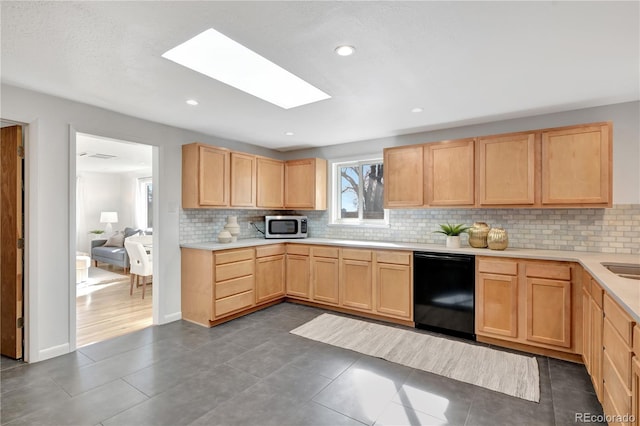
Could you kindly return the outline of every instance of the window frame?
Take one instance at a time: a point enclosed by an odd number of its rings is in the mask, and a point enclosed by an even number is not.
[[[389,209],[383,209],[384,215],[384,219],[367,219],[361,218],[363,213],[363,206],[362,197],[363,185],[359,185],[359,192],[358,197],[359,201],[358,210],[358,218],[341,218],[340,215],[342,192],[341,191],[341,177],[340,170],[342,167],[359,166],[359,173],[361,174],[363,165],[367,165],[383,163],[383,156],[375,154],[368,156],[335,159],[329,161],[330,181],[329,208],[330,212],[328,226],[348,226],[359,227],[386,228],[390,227],[389,216]]]
[[[152,177],[141,177],[137,178],[138,190],[138,199],[136,205],[137,212],[136,213],[136,217],[143,221],[139,226],[143,228],[148,230],[153,228],[153,223],[149,227],[149,204],[147,196],[149,192],[149,186],[151,186],[151,194],[152,200],[151,202],[153,207],[153,182]],[[153,220],[153,217],[150,218]]]

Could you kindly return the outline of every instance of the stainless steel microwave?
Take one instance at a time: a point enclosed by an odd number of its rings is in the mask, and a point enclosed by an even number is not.
[[[306,238],[308,234],[308,220],[306,216],[265,216],[265,238],[269,239],[274,238]]]

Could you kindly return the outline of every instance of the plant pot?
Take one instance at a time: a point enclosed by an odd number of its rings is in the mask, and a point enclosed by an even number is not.
[[[449,248],[460,248],[460,236],[447,236],[446,239],[446,247]]]

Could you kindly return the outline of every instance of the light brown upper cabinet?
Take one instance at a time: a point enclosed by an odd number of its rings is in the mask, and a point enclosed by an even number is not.
[[[309,158],[311,159],[290,160],[285,163],[285,169],[284,202],[285,208],[311,210],[326,210],[327,196],[327,164],[326,160],[317,158]]]
[[[424,148],[424,162],[426,170],[425,177],[425,188],[426,204],[430,206],[473,206],[475,202],[474,139],[465,139],[463,140],[449,141],[426,144]]]
[[[598,124],[547,130],[542,132],[542,157],[541,162],[542,184],[542,205],[564,205],[569,204],[600,205],[604,207],[612,207],[612,146],[611,142],[612,128],[607,122]]]
[[[252,155],[236,152],[231,152],[230,156],[231,168],[230,190],[231,194],[231,206],[238,207],[256,207],[256,157]]]
[[[535,133],[518,133],[512,134],[478,138],[476,142],[478,178],[478,201],[480,206],[513,205],[532,206],[535,202],[535,145],[536,137]]]
[[[385,178],[384,201],[384,208],[418,207],[423,206],[424,202],[423,193],[424,195],[423,184],[424,175],[423,168],[423,145],[416,145],[414,146],[409,146],[384,149],[384,174]]]
[[[182,145],[182,208],[223,207],[229,206],[230,157],[230,151],[222,148],[218,148],[197,143]]]
[[[257,206],[265,208],[284,208],[284,195],[283,191],[284,185],[284,162],[282,161],[261,157],[257,157]]]

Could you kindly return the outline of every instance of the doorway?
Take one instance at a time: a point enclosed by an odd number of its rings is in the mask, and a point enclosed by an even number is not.
[[[77,132],[75,136],[75,245],[76,249],[75,298],[75,320],[76,347],[81,347],[142,329],[153,324],[153,294],[156,289],[152,278],[144,280],[139,278],[140,270],[131,271],[130,253],[124,242],[144,239],[147,255],[143,261],[153,264],[153,233],[158,231],[153,226],[154,202],[152,146]],[[143,296],[142,282],[147,282]]]

